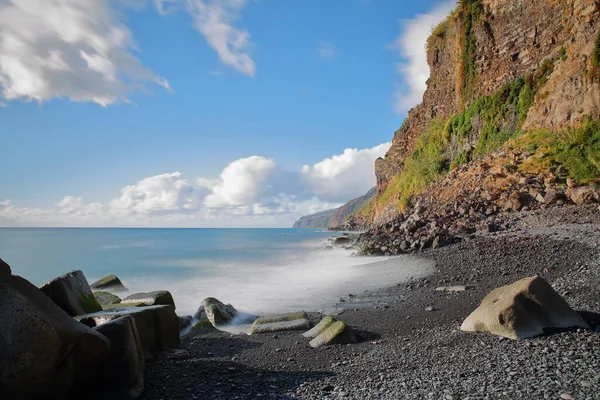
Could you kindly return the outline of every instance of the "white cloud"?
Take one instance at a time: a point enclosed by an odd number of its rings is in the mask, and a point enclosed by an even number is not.
[[[246,5],[246,0],[187,0],[187,8],[194,21],[194,26],[205,38],[210,47],[214,49],[223,63],[233,67],[240,72],[251,77],[255,77],[256,65],[247,50],[252,46],[249,31],[236,28],[233,24],[239,17],[240,10]]]
[[[343,153],[323,160],[311,166],[305,164],[300,171],[285,171],[272,159],[256,156],[235,160],[225,167],[218,178],[200,178],[189,181],[179,172],[166,173],[148,177],[122,188],[118,196],[104,204],[94,202],[88,203],[81,197],[67,195],[52,208],[18,208],[8,200],[0,202],[0,226],[288,226],[301,216],[337,207],[348,200],[363,194],[376,183],[373,168],[374,160],[385,153],[391,144],[387,143],[368,149],[346,149]]]
[[[192,185],[182,178],[180,172],[174,172],[154,176],[143,179],[133,185],[128,185],[121,189],[121,196],[110,203],[111,210],[117,213],[139,214],[146,215],[158,213],[162,214],[166,214],[170,212],[178,212],[195,209],[198,203],[197,194]]]
[[[168,82],[141,64],[135,53],[137,48],[131,32],[120,20],[121,14],[111,7],[111,0],[4,0],[0,5],[0,85],[3,99],[44,101],[56,97],[62,97],[81,102],[94,102],[104,106],[120,101],[127,101],[128,95],[137,90],[145,90],[150,82],[168,88]],[[127,7],[140,5],[130,0],[121,3]]]
[[[266,182],[275,170],[276,165],[274,160],[256,156],[246,158],[237,160],[229,164],[223,171],[220,176],[220,181],[211,187],[212,193],[207,196],[204,200],[204,204],[209,207],[241,206],[250,204],[258,201],[265,189],[268,189]]]
[[[339,51],[337,49],[332,43],[328,42],[320,42],[317,48],[316,53],[319,59],[326,61],[333,61],[337,59],[339,55]]]
[[[451,0],[439,4],[427,13],[421,14],[410,20],[400,20],[401,32],[395,43],[394,48],[398,50],[400,57],[405,60],[397,64],[397,70],[404,82],[406,89],[398,90],[395,94],[395,110],[399,113],[403,113],[421,102],[423,94],[427,88],[426,83],[430,73],[426,57],[426,42],[433,28],[447,17],[456,5],[456,0]]]
[[[379,157],[383,157],[392,144],[386,143],[369,149],[346,149],[342,154],[333,156],[311,166],[305,165],[301,171],[313,192],[321,198],[330,201],[342,202],[362,194],[375,185],[374,162]]]

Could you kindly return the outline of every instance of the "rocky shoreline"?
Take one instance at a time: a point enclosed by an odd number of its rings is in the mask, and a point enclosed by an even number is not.
[[[597,331],[600,324],[600,214],[595,205],[558,207],[516,213],[507,231],[477,234],[451,246],[423,251],[418,255],[436,261],[436,271],[428,277],[402,283],[387,289],[356,294],[339,300],[377,304],[381,306],[346,311],[338,317],[353,329],[358,343],[313,349],[297,332],[281,332],[248,336],[230,334],[212,330],[195,331],[182,338],[181,349],[158,358],[147,365],[144,399],[309,399],[332,398],[365,399],[484,399],[595,399],[600,398],[600,335]],[[591,329],[570,329],[553,332],[531,339],[513,341],[485,333],[460,332],[460,324],[490,290],[531,275],[543,276],[584,319]],[[438,286],[469,285],[465,291],[435,291]],[[310,319],[314,325],[322,316],[311,312]]]

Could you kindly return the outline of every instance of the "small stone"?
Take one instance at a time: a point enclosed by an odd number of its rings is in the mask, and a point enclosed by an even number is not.
[[[583,387],[592,387],[592,383],[588,381],[581,381],[580,384]]]
[[[561,393],[560,396],[561,399],[566,400],[573,400],[573,398],[570,394],[566,393]]]
[[[432,312],[436,310],[433,306],[429,306],[425,308],[425,311],[430,312]]]

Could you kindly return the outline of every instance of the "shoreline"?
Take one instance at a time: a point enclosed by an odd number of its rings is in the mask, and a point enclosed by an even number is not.
[[[455,245],[419,253],[437,264],[432,274],[385,289],[356,294],[356,299],[388,306],[346,311],[338,317],[352,327],[359,342],[351,345],[337,345],[313,350],[297,331],[247,336],[224,333],[192,334],[183,338],[179,357],[162,357],[148,365],[144,399],[256,399],[306,399],[339,398],[355,399],[442,398],[449,399],[508,398],[512,399],[559,398],[591,399],[600,398],[600,335],[593,331],[600,323],[600,214],[597,208],[573,206],[516,214],[510,231],[482,235]],[[490,334],[459,332],[460,323],[492,289],[535,274],[544,276],[576,311],[580,312],[593,330],[570,330],[521,341],[504,340]],[[435,292],[435,287],[449,284],[473,285],[473,289],[457,293]],[[320,317],[312,313],[313,323]],[[424,311],[431,306],[436,311]]]

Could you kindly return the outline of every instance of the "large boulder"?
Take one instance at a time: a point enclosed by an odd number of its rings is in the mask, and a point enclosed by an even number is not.
[[[100,305],[104,308],[105,308],[112,305],[119,304],[121,303],[121,299],[117,296],[112,294],[112,293],[101,291],[100,291],[92,293]]]
[[[484,298],[480,306],[467,317],[460,328],[464,331],[487,331],[496,335],[512,339],[523,339],[537,336],[543,333],[545,329],[553,328],[588,327],[586,323],[551,286],[548,282],[539,276],[535,276],[520,280],[510,285],[495,289]]]
[[[91,284],[90,286],[94,291],[99,290],[115,292],[125,292],[129,290],[124,286],[119,278],[115,275],[111,274]]]
[[[112,344],[107,358],[103,364],[95,380],[94,385],[88,391],[92,398],[105,399],[138,398],[144,387],[144,378],[145,358],[143,349],[134,318],[130,316],[123,316],[98,326],[93,329],[109,338]]]
[[[250,335],[258,333],[262,333],[282,331],[299,330],[310,329],[310,322],[306,313],[307,312],[294,312],[296,313],[281,314],[262,317],[255,320],[249,331]]]
[[[1,276],[0,282],[0,396],[2,400],[45,398],[63,398],[83,387],[93,378],[101,364],[107,356],[110,342],[106,337],[76,321],[68,315],[35,286],[19,276]]]
[[[122,299],[120,304],[126,305],[133,304],[135,305],[144,304],[149,306],[154,305],[171,305],[175,310],[175,303],[171,294],[169,291],[161,290],[147,293],[136,293]]]
[[[48,282],[40,287],[40,290],[52,300],[69,315],[73,316],[100,311],[103,309],[92,293],[91,289],[82,271],[77,270],[68,273]]]
[[[236,309],[230,304],[225,304],[215,298],[209,297],[203,300],[201,304],[204,308],[207,317],[214,326],[224,325],[230,323],[233,319],[238,313]]]
[[[575,204],[580,205],[589,203],[600,202],[600,185],[593,184],[588,186],[568,188],[567,194],[570,198]]]
[[[74,317],[78,320],[89,327],[95,327],[124,316],[131,316],[135,322],[142,347],[147,358],[151,358],[163,349],[178,346],[180,342],[179,331],[179,321],[172,306],[158,305],[159,306],[136,307],[110,310]]]

